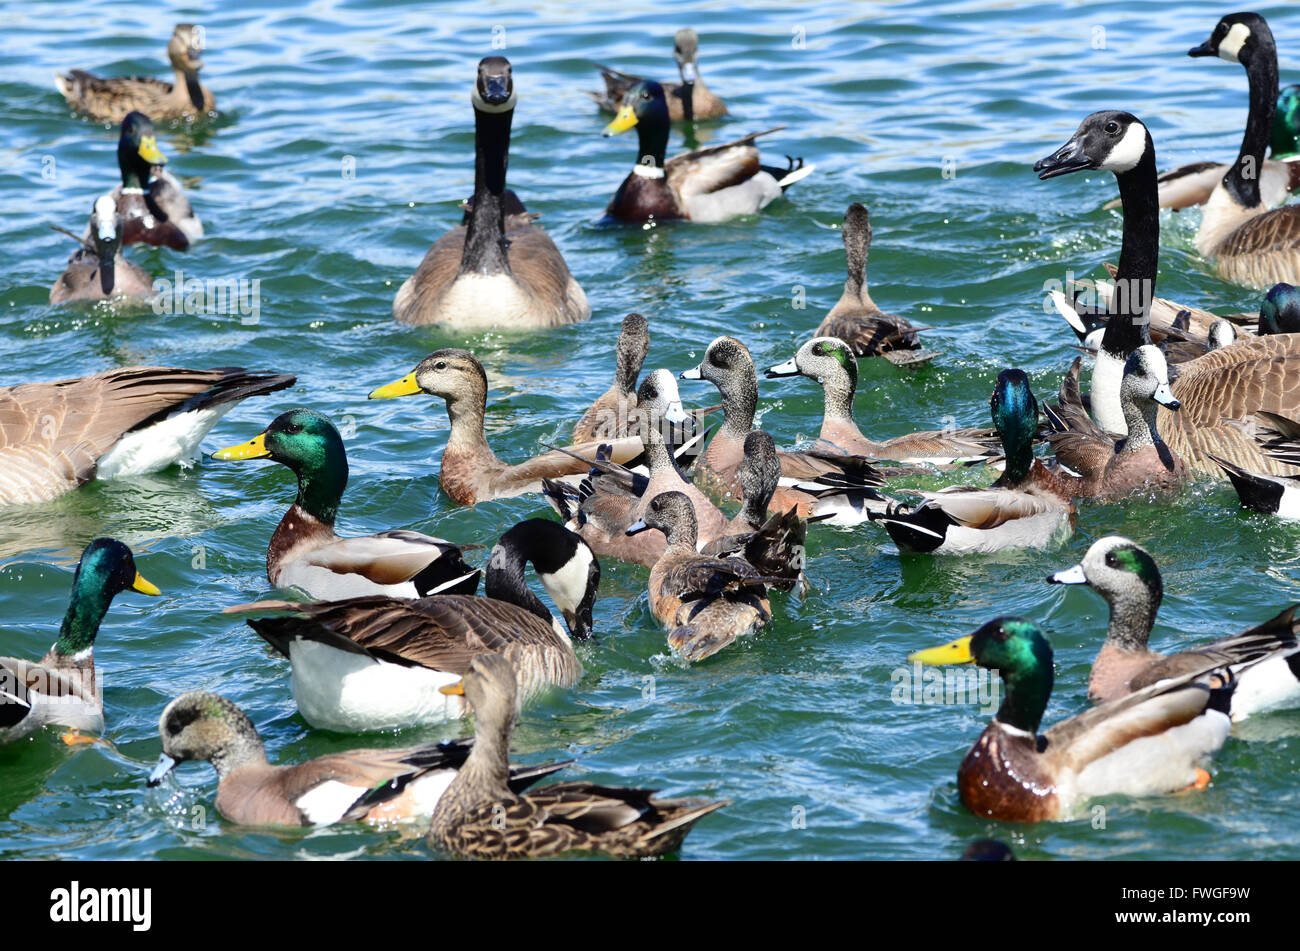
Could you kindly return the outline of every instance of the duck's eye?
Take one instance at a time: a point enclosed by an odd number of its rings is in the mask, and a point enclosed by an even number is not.
[[[435,370],[443,370],[447,369],[447,363],[444,361],[440,361],[435,364]]]
[[[1109,567],[1113,568],[1117,566],[1118,560],[1113,552],[1108,552],[1105,557],[1105,564]]]
[[[1119,133],[1120,127],[1118,123],[1112,120],[1105,125],[1104,130],[1108,135],[1115,135]]]
[[[296,434],[302,432],[302,425],[295,423],[293,423],[286,426],[284,430],[288,434]]]

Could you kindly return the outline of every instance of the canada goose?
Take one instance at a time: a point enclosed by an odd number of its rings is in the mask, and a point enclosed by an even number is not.
[[[1010,548],[1047,548],[1070,535],[1076,518],[1070,481],[1046,469],[1034,456],[1032,446],[1038,418],[1038,408],[1024,371],[1008,368],[999,374],[990,402],[992,419],[1001,439],[1006,459],[1005,472],[988,488],[958,485],[935,492],[920,492],[925,501],[914,507],[892,504],[883,510],[867,510],[869,520],[881,522],[899,550],[935,554],[989,553]]]
[[[331,600],[374,594],[412,598],[437,593],[475,594],[479,575],[465,564],[460,546],[414,531],[394,530],[361,537],[342,538],[334,531],[335,519],[348,478],[348,462],[342,438],[328,417],[307,409],[294,409],[277,416],[263,432],[247,442],[213,452],[215,460],[236,461],[268,458],[293,470],[298,482],[298,496],[275,530],[268,547],[266,563],[268,581],[278,588],[297,586],[316,599]]]
[[[663,88],[655,81],[643,80],[630,86],[615,119],[604,129],[604,136],[612,136],[636,127],[638,136],[638,160],[607,206],[606,215],[618,220],[633,221],[685,219],[701,223],[715,223],[739,216],[755,214],[780,195],[789,186],[810,174],[815,167],[790,160],[787,170],[761,165],[755,139],[784,127],[750,134],[733,142],[683,154],[665,161],[670,124]]]
[[[219,776],[215,807],[226,820],[243,825],[327,826],[342,821],[364,821],[376,824],[430,817],[438,800],[471,753],[472,742],[464,740],[395,749],[365,749],[331,753],[296,764],[270,765],[262,740],[248,716],[231,701],[209,692],[189,692],[169,702],[160,717],[159,730],[163,751],[146,783],[156,787],[181,761],[210,761]],[[568,763],[551,763],[533,767],[510,766],[506,780],[512,792],[519,792]]]
[[[1233,486],[1243,507],[1266,514],[1276,515],[1285,519],[1300,519],[1300,476],[1278,476],[1250,471],[1212,454],[1210,458],[1221,467]],[[1291,466],[1300,466],[1300,422],[1261,411],[1242,423],[1244,431],[1249,434],[1264,457]]]
[[[1126,426],[1118,396],[1124,361],[1139,346],[1150,342],[1144,315],[1155,288],[1158,247],[1158,209],[1155,196],[1154,151],[1150,136],[1140,121],[1126,112],[1099,112],[1087,117],[1067,144],[1034,166],[1043,179],[1089,168],[1114,170],[1124,202],[1124,239],[1116,285],[1129,289],[1118,294],[1112,311],[1133,319],[1108,320],[1093,375],[1091,406],[1095,421],[1106,431],[1123,436]],[[1168,446],[1193,471],[1216,478],[1224,477],[1212,454],[1248,470],[1273,475],[1291,474],[1295,468],[1265,457],[1236,422],[1261,412],[1292,418],[1300,417],[1300,390],[1289,384],[1300,372],[1300,334],[1283,334],[1241,338],[1234,344],[1181,364],[1170,390],[1183,407],[1176,415],[1165,410],[1158,414],[1159,431]]]
[[[802,345],[793,359],[764,371],[769,379],[802,375],[819,383],[823,390],[824,412],[819,439],[835,451],[910,464],[946,465],[975,461],[986,461],[999,453],[996,434],[991,430],[972,429],[918,432],[881,441],[873,441],[863,435],[853,417],[853,401],[858,378],[858,362],[849,344],[841,338],[818,336]]]
[[[434,243],[414,273],[403,284],[395,297],[393,311],[398,322],[418,325],[439,323],[461,328],[501,327],[515,329],[552,327],[588,319],[592,308],[551,238],[525,213],[506,216],[506,172],[512,119],[517,97],[508,59],[494,55],[481,60],[471,95],[475,117],[475,188],[467,224],[452,229]]]
[[[1209,664],[1204,669],[1165,680],[1062,721],[1040,735],[1039,726],[1053,687],[1053,651],[1044,634],[1033,622],[1017,617],[1000,617],[953,643],[911,654],[908,662],[935,665],[974,663],[1001,673],[1005,694],[998,712],[960,764],[957,777],[961,801],[977,818],[1021,822],[1068,819],[1091,799],[1112,795],[1148,796],[1207,786],[1211,777],[1200,765],[1224,744],[1231,726],[1227,713],[1232,687],[1213,687],[1204,681],[1222,665]]]
[[[556,450],[511,467],[497,458],[487,443],[484,429],[487,389],[486,373],[477,359],[467,351],[448,347],[431,353],[403,378],[370,392],[369,399],[385,399],[424,393],[444,398],[452,427],[442,457],[438,482],[455,503],[465,505],[541,491],[544,478],[579,480],[590,468],[582,459]],[[628,437],[612,442],[613,461],[625,464],[643,451],[640,437]],[[595,443],[571,447],[578,456],[594,456],[597,448]]]
[[[71,301],[130,300],[143,302],[155,297],[152,279],[145,270],[127,260],[122,253],[122,221],[113,195],[104,195],[97,199],[93,207],[90,222],[90,242],[71,234],[81,246],[70,257],[65,271],[50,289],[50,304],[59,304]]]
[[[1277,102],[1278,66],[1274,39],[1264,18],[1254,13],[1236,13],[1222,18],[1207,41],[1189,51],[1191,57],[1216,56],[1245,66],[1250,86],[1250,110],[1239,156],[1206,203],[1194,245],[1203,257],[1214,260],[1219,274],[1232,282],[1262,288],[1280,281],[1300,284],[1300,205],[1270,209],[1261,191],[1265,150],[1269,144]]]
[[[705,815],[728,804],[697,799],[658,799],[652,791],[601,786],[585,782],[557,783],[518,795],[506,785],[509,742],[517,716],[515,679],[507,659],[489,654],[475,658],[461,683],[442,688],[445,692],[463,695],[475,710],[475,742],[468,758],[437,803],[427,841],[435,849],[468,858],[503,859],[555,856],[567,852],[597,852],[625,858],[663,855],[677,850],[692,826]]]
[[[842,235],[847,260],[847,275],[842,295],[823,320],[815,333],[815,337],[835,337],[847,342],[857,357],[881,356],[898,365],[920,365],[937,355],[924,349],[917,336],[918,329],[903,317],[884,313],[874,302],[867,289],[866,269],[872,234],[868,211],[862,204],[855,202],[848,207],[843,220]]]
[[[445,593],[417,599],[370,596],[325,602],[265,601],[225,608],[224,613],[246,616],[248,625],[291,662],[291,692],[304,719],[317,728],[349,733],[440,723],[467,713],[462,701],[439,694],[436,688],[458,680],[476,654],[498,651],[513,660],[523,700],[530,700],[552,685],[571,687],[581,679],[583,668],[568,634],[524,581],[525,566],[530,561],[573,636],[584,641],[592,634],[592,615],[601,569],[589,546],[555,522],[531,518],[504,533],[489,557],[484,598]]]
[[[199,442],[231,408],[244,399],[281,390],[296,382],[293,375],[251,373],[240,368],[197,370],[162,367],[132,367],[51,383],[29,383],[0,389],[0,505],[48,501],[92,479],[119,478],[151,473],[194,458]]]
[[[175,83],[169,83],[152,78],[132,77],[98,77],[79,69],[55,76],[56,87],[74,110],[98,121],[117,123],[132,111],[144,112],[159,119],[191,119],[215,112],[215,100],[211,91],[200,82],[198,74],[203,67],[202,56],[206,41],[204,28],[191,24],[183,23],[176,26],[167,48],[167,54],[175,73]]]
[[[94,663],[94,643],[102,621],[115,595],[128,590],[157,597],[161,591],[138,573],[130,548],[113,538],[97,538],[85,548],[74,576],[69,603],[56,641],[38,663],[0,656],[0,744],[17,741],[50,724],[98,735],[104,728],[103,708]]]
[[[1169,655],[1152,652],[1148,643],[1163,595],[1162,575],[1150,553],[1133,541],[1119,536],[1107,536],[1093,543],[1079,565],[1047,576],[1047,583],[1069,585],[1086,584],[1109,604],[1110,618],[1105,641],[1092,666],[1087,695],[1094,700],[1111,700],[1163,680],[1216,663],[1232,667],[1248,664],[1237,679],[1229,711],[1234,724],[1261,713],[1300,706],[1300,622],[1295,618],[1296,606],[1292,606],[1273,619],[1247,631]]]
[[[716,119],[728,113],[724,103],[706,86],[698,68],[698,36],[695,30],[685,27],[676,32],[674,40],[674,55],[681,79],[680,83],[663,83],[670,119],[674,121],[686,121]],[[617,113],[630,86],[641,81],[640,77],[599,66],[606,87],[603,93],[593,92],[589,93],[604,112]]]
[[[195,214],[178,180],[161,168],[167,161],[157,147],[153,124],[149,117],[139,112],[131,112],[123,119],[117,152],[122,184],[113,191],[122,220],[122,244],[143,243],[184,251],[205,233],[202,224]]]

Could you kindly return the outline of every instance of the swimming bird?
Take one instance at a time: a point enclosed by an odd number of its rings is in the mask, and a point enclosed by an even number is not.
[[[38,663],[0,656],[0,745],[22,739],[51,724],[98,735],[104,728],[102,700],[94,660],[94,643],[102,621],[115,595],[130,590],[157,597],[161,591],[137,572],[131,549],[114,538],[94,539],[83,552],[74,576],[69,603],[56,641]]]
[[[203,226],[191,206],[180,182],[163,168],[167,161],[157,146],[153,124],[148,116],[136,111],[128,114],[122,121],[117,154],[122,183],[112,192],[122,219],[122,244],[144,243],[183,251],[204,234]]]
[[[473,743],[463,740],[394,749],[363,749],[327,754],[301,763],[272,765],[254,724],[238,706],[217,694],[196,691],[183,694],[167,704],[159,720],[159,730],[163,751],[147,782],[156,787],[181,761],[210,761],[219,776],[215,807],[226,820],[240,825],[328,826],[338,822],[355,821],[383,824],[429,817],[443,793],[470,756]],[[569,764],[561,761],[532,767],[510,766],[504,781],[515,794]]]
[[[658,82],[643,80],[630,86],[614,120],[605,127],[604,136],[612,136],[636,127],[638,136],[638,160],[607,206],[606,215],[621,221],[636,221],[685,219],[701,223],[715,223],[739,216],[755,214],[784,192],[786,188],[810,174],[815,167],[790,160],[786,169],[762,166],[754,140],[784,127],[779,127],[748,135],[732,142],[664,159],[671,125],[663,89]]]
[[[215,112],[214,94],[199,80],[199,72],[203,67],[202,54],[206,44],[206,33],[201,26],[181,22],[176,26],[167,48],[167,54],[174,70],[175,81],[171,83],[144,77],[99,77],[82,70],[72,70],[66,74],[55,73],[55,85],[74,110],[98,121],[118,123],[131,111],[144,112],[158,119],[193,119]]]
[[[64,272],[50,289],[50,304],[58,304],[73,301],[127,300],[145,302],[155,296],[152,278],[144,269],[128,261],[122,253],[122,221],[113,195],[104,195],[97,199],[93,207],[89,226],[90,242],[65,231],[81,245],[70,257]]]
[[[650,346],[648,323],[642,315],[633,313],[624,318],[616,347],[616,369],[613,383],[587,410],[574,428],[572,439],[575,444],[602,439],[630,436],[629,421],[637,405],[637,380]]]
[[[728,113],[724,103],[706,85],[698,69],[698,35],[694,29],[684,28],[676,31],[674,39],[674,55],[679,71],[680,83],[662,83],[670,117],[672,121],[686,121],[716,119]],[[604,81],[605,91],[588,93],[604,112],[617,113],[629,88],[636,83],[642,81],[641,77],[598,66]]]
[[[1300,333],[1300,289],[1291,284],[1280,282],[1271,287],[1261,304],[1259,315],[1259,335]]]
[[[460,546],[416,531],[394,530],[358,537],[340,537],[335,530],[335,521],[349,472],[346,451],[338,430],[326,416],[308,409],[294,409],[277,416],[261,434],[246,442],[213,452],[214,460],[238,461],[268,458],[289,468],[297,476],[298,496],[271,536],[266,558],[267,579],[278,588],[297,586],[316,599],[330,600],[374,594],[412,598],[438,593],[475,594],[479,573],[466,566]]]
[[[436,241],[412,275],[401,286],[392,305],[395,319],[405,324],[444,324],[453,327],[523,329],[552,327],[588,319],[591,309],[585,294],[571,274],[559,249],[505,186],[511,125],[517,98],[510,62],[503,56],[482,58],[471,94],[475,117],[475,187],[466,224],[454,228]]]
[[[442,688],[447,692],[463,694],[475,711],[475,742],[467,760],[440,798],[432,816],[428,842],[436,850],[468,858],[505,859],[552,856],[572,852],[593,852],[628,858],[664,855],[678,850],[686,834],[699,819],[729,803],[695,799],[660,799],[649,790],[612,787],[583,782],[566,782],[545,786],[520,794],[507,787],[508,746],[517,716],[514,680],[508,660],[492,654],[476,657],[461,683]]]

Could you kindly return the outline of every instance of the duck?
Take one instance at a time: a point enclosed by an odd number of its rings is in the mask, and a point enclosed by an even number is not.
[[[923,347],[918,337],[919,329],[902,317],[883,312],[873,301],[867,287],[866,270],[872,235],[869,213],[863,204],[854,201],[846,210],[841,231],[847,262],[847,275],[842,295],[817,328],[815,336],[840,338],[851,346],[855,355],[861,358],[880,356],[899,366],[917,366],[927,362],[937,355]]]
[[[1014,548],[1044,549],[1056,545],[1072,532],[1076,514],[1071,482],[1063,475],[1049,471],[1033,454],[1033,440],[1038,418],[1038,405],[1024,371],[1011,367],[999,373],[990,402],[992,420],[1001,438],[1007,464],[1001,476],[989,487],[954,485],[935,492],[919,492],[924,501],[915,507],[893,502],[882,511],[869,510],[868,520],[881,523],[900,551],[934,554],[988,553]]]
[[[1228,281],[1261,289],[1280,281],[1300,284],[1300,206],[1291,205],[1269,209],[1276,188],[1266,197],[1262,190],[1268,170],[1264,160],[1273,129],[1278,91],[1278,66],[1275,42],[1266,20],[1256,13],[1235,13],[1222,18],[1206,41],[1188,52],[1193,57],[1215,56],[1245,66],[1250,86],[1250,110],[1239,156],[1207,199],[1194,243],[1197,251],[1208,261],[1212,261],[1218,274]],[[1300,170],[1288,163],[1289,169],[1300,182]]]
[[[257,373],[236,367],[201,370],[166,367],[127,367],[85,377],[0,388],[0,505],[47,502],[94,479],[126,478],[155,472],[194,460],[199,443],[225,414],[242,400],[292,387],[297,378],[291,374]]]
[[[412,275],[399,287],[392,309],[397,322],[414,325],[438,324],[465,329],[535,329],[565,325],[588,319],[591,311],[586,295],[571,274],[559,249],[518,200],[505,186],[511,124],[517,98],[510,61],[499,55],[481,59],[471,96],[475,117],[475,186],[466,224],[453,228],[434,243]]]
[[[804,343],[792,359],[767,369],[764,373],[768,379],[803,376],[819,383],[823,391],[824,411],[819,438],[832,451],[907,464],[944,466],[975,462],[987,462],[999,453],[996,433],[991,430],[971,429],[918,432],[881,441],[872,440],[863,435],[853,417],[853,403],[858,377],[858,361],[851,346],[840,337],[818,336]]]
[[[667,631],[670,648],[685,661],[697,662],[712,656],[741,637],[759,630],[772,618],[766,584],[783,579],[766,577],[744,558],[708,556],[700,553],[694,508],[682,492],[670,491],[652,498],[643,518],[626,529],[630,536],[653,529],[666,536],[666,550],[651,570],[649,582],[650,610]]]
[[[1259,335],[1300,333],[1300,288],[1285,282],[1278,282],[1267,292],[1260,308],[1258,330]]]
[[[327,754],[300,763],[272,765],[253,721],[234,702],[211,692],[192,690],[169,702],[160,717],[159,732],[163,751],[147,780],[148,787],[157,787],[182,761],[210,762],[219,776],[215,805],[221,816],[236,825],[318,827],[353,821],[385,826],[430,817],[439,799],[471,755],[472,742],[464,740],[390,749],[361,749]],[[529,767],[509,766],[505,782],[515,794],[565,766],[566,761]]]
[[[180,182],[163,168],[167,160],[158,148],[151,118],[134,110],[123,119],[117,152],[122,184],[113,191],[122,220],[122,243],[126,245],[140,243],[186,251],[192,242],[204,236],[203,225],[193,210]]]
[[[576,444],[608,438],[618,438],[630,435],[629,420],[637,405],[637,380],[649,351],[650,341],[646,317],[632,312],[624,318],[616,346],[616,367],[613,383],[586,411],[575,426],[572,435],[572,442]]]
[[[212,114],[215,110],[215,95],[199,80],[199,71],[203,68],[202,53],[206,46],[206,34],[202,27],[186,22],[176,26],[167,47],[167,54],[175,72],[175,81],[171,83],[151,78],[137,77],[99,77],[82,70],[71,70],[66,74],[56,73],[55,84],[72,109],[96,121],[118,123],[131,111],[144,112],[159,119],[193,119]]]
[[[1115,173],[1124,202],[1124,237],[1116,283],[1127,290],[1119,294],[1111,312],[1131,319],[1108,320],[1093,372],[1091,398],[1092,417],[1103,430],[1121,437],[1127,430],[1119,398],[1124,362],[1137,347],[1151,342],[1145,315],[1155,289],[1157,274],[1159,211],[1156,199],[1154,146],[1147,128],[1132,114],[1106,110],[1086,117],[1073,137],[1062,147],[1034,165],[1039,177],[1046,179],[1086,169],[1109,169]],[[1159,432],[1168,446],[1194,473],[1212,478],[1225,478],[1213,455],[1243,468],[1271,475],[1295,474],[1296,468],[1266,457],[1236,422],[1262,412],[1293,418],[1300,417],[1300,390],[1288,383],[1300,373],[1300,334],[1240,337],[1237,342],[1181,364],[1170,389],[1182,408],[1177,414],[1162,408],[1158,415]]]
[[[1039,729],[1053,686],[1053,651],[1042,629],[1023,617],[1003,616],[985,623],[972,634],[943,646],[912,653],[908,662],[930,665],[974,663],[1001,674],[1004,694],[999,710],[959,766],[957,778],[961,803],[977,818],[1024,823],[1070,819],[1091,799],[1109,796],[1151,796],[1207,787],[1212,777],[1202,766],[1224,744],[1232,724],[1227,713],[1233,685],[1213,686],[1207,678],[1221,669],[1215,665],[1165,680],[1062,721],[1040,734]]]
[[[424,597],[434,593],[475,594],[480,573],[466,566],[461,548],[450,542],[410,530],[392,530],[359,537],[340,537],[335,530],[335,521],[350,470],[342,437],[328,416],[302,407],[279,414],[256,438],[214,452],[212,458],[219,461],[271,460],[289,468],[298,479],[298,496],[271,536],[265,567],[269,582],[278,588],[298,587],[317,600],[335,600],[372,594],[408,598]]]
[[[423,393],[444,398],[452,428],[442,457],[438,479],[442,488],[455,503],[469,507],[485,501],[542,491],[542,479],[581,481],[591,466],[582,457],[594,456],[598,445],[591,443],[570,447],[577,455],[554,450],[513,466],[501,461],[489,447],[484,431],[484,416],[486,411],[487,379],[483,365],[467,350],[446,347],[430,354],[403,378],[371,391],[369,399],[387,399]],[[642,452],[642,441],[638,435],[610,441],[612,461],[627,463]]]
[[[147,302],[155,296],[152,278],[144,269],[127,260],[122,253],[122,219],[117,210],[117,202],[111,194],[96,198],[92,211],[89,230],[91,237],[89,242],[69,232],[64,232],[78,242],[79,247],[69,258],[67,267],[51,289],[49,299],[52,306],[75,301],[88,301]]]
[[[342,733],[365,732],[443,723],[467,713],[461,700],[438,693],[438,688],[459,679],[475,654],[498,651],[515,662],[522,700],[530,701],[552,686],[573,687],[582,677],[583,667],[571,639],[586,640],[592,636],[592,612],[600,579],[600,563],[583,539],[546,519],[528,519],[504,533],[488,558],[484,597],[446,593],[413,600],[376,595],[332,601],[296,602],[269,600],[227,607],[222,613],[243,616],[250,627],[291,662],[291,692],[302,717],[313,727]],[[565,619],[563,626],[528,587],[523,572],[529,562]]]
[[[786,169],[760,165],[759,150],[753,143],[758,137],[779,131],[783,126],[751,134],[735,141],[665,159],[671,121],[661,84],[643,79],[629,86],[615,119],[608,124],[603,133],[607,138],[636,127],[638,135],[637,161],[606,208],[606,215],[613,220],[631,222],[686,220],[698,223],[716,223],[740,216],[756,214],[784,192],[786,188],[810,174],[815,167],[790,158]]]
[[[1300,707],[1300,620],[1295,617],[1298,605],[1292,605],[1272,619],[1248,631],[1167,655],[1150,650],[1149,640],[1163,596],[1162,576],[1154,559],[1146,549],[1126,537],[1110,535],[1093,542],[1079,564],[1047,576],[1048,584],[1085,585],[1108,602],[1110,617],[1105,642],[1094,661],[1089,679],[1088,698],[1101,701],[1112,700],[1159,681],[1210,665],[1249,665],[1237,676],[1228,712],[1234,725],[1264,712]]]
[[[517,716],[515,677],[506,658],[491,653],[475,657],[461,682],[441,688],[447,693],[464,696],[475,711],[475,741],[469,756],[435,806],[427,841],[434,850],[463,858],[514,859],[547,857],[576,852],[599,853],[622,858],[656,857],[676,852],[692,827],[706,815],[730,804],[726,801],[657,797],[652,790],[613,787],[578,781],[541,786],[521,794],[511,790],[506,782],[509,744]]]
[[[694,29],[684,28],[676,31],[674,38],[674,57],[677,62],[681,83],[662,82],[671,122],[717,119],[728,114],[724,102],[706,86],[698,68],[698,35]],[[588,93],[604,112],[617,113],[629,88],[643,78],[598,65],[604,81],[605,91]]]
[[[101,624],[113,599],[122,592],[132,591],[151,596],[161,595],[160,590],[138,573],[131,548],[116,539],[104,537],[92,540],[83,551],[74,575],[68,607],[57,640],[38,662],[0,656],[0,744],[8,744],[28,737],[47,726],[65,727],[64,740],[70,744],[78,742],[81,733],[98,734],[104,730],[103,707],[94,660],[94,644]]]

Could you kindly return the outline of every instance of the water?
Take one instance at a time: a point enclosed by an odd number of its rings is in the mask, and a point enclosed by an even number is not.
[[[564,433],[611,376],[617,324],[632,309],[651,319],[651,367],[690,368],[717,333],[739,335],[762,367],[788,359],[838,295],[844,272],[838,224],[850,200],[868,204],[876,233],[869,273],[877,302],[935,328],[926,341],[944,356],[913,376],[875,365],[865,371],[856,412],[870,436],[987,422],[991,382],[1005,365],[1025,368],[1041,398],[1054,391],[1073,354],[1065,325],[1042,311],[1043,283],[1117,259],[1121,221],[1099,207],[1116,193],[1109,173],[1040,184],[1029,169],[1097,108],[1129,108],[1150,124],[1162,164],[1235,155],[1246,109],[1242,69],[1184,56],[1228,9],[1212,3],[1005,4],[985,2],[748,4],[742,19],[733,3],[571,3],[533,12],[521,4],[246,3],[233,14],[203,3],[170,10],[66,0],[0,5],[0,90],[7,132],[0,172],[0,238],[7,250],[0,347],[6,385],[147,363],[275,369],[300,375],[294,391],[241,404],[210,436],[208,450],[252,437],[281,409],[307,404],[355,427],[340,530],[355,534],[401,526],[486,545],[515,521],[548,511],[537,497],[456,509],[437,489],[434,473],[448,423],[431,398],[368,404],[364,397],[439,346],[467,345],[485,362],[491,381],[488,436],[501,457],[517,462]],[[1201,485],[1171,504],[1083,508],[1076,535],[1059,552],[950,560],[899,557],[880,531],[815,531],[806,604],[778,596],[775,624],[758,639],[690,670],[673,662],[645,603],[645,570],[606,562],[585,680],[529,709],[514,739],[520,758],[578,757],[572,776],[735,800],[688,837],[684,858],[953,858],[972,837],[995,834],[1032,858],[1300,857],[1294,784],[1300,716],[1271,717],[1268,742],[1229,741],[1203,794],[1107,804],[1105,830],[1085,821],[1014,828],[975,820],[957,802],[954,770],[986,718],[975,706],[893,706],[890,676],[910,651],[962,635],[999,612],[1029,615],[1051,631],[1059,671],[1048,723],[1083,709],[1086,673],[1105,624],[1105,605],[1088,591],[1046,586],[1043,576],[1077,561],[1093,538],[1120,531],[1150,547],[1164,572],[1167,594],[1153,644],[1161,649],[1242,629],[1300,597],[1299,529],[1239,511],[1227,486]],[[98,639],[110,742],[69,754],[49,739],[0,750],[0,855],[86,858],[427,856],[422,841],[357,827],[288,834],[231,827],[214,813],[215,776],[205,764],[180,768],[180,790],[145,791],[163,704],[186,689],[215,689],[239,703],[256,722],[275,760],[292,761],[334,750],[440,739],[443,730],[359,738],[314,733],[295,715],[284,662],[219,608],[263,593],[265,542],[292,496],[291,474],[277,465],[204,462],[143,480],[93,485],[46,506],[0,510],[0,649],[38,657],[54,639],[79,549],[99,533],[126,539],[163,598],[118,597]],[[46,296],[71,248],[48,224],[81,230],[94,198],[115,182],[115,130],[70,116],[50,79],[57,68],[165,75],[163,49],[173,24],[188,19],[208,27],[207,71],[222,117],[195,131],[160,125],[160,141],[209,231],[189,254],[131,248],[130,257],[155,274],[261,280],[261,320],[50,309]],[[595,307],[591,322],[545,334],[461,336],[392,322],[391,298],[472,188],[471,80],[496,31],[519,86],[509,180],[553,235]],[[707,142],[785,123],[764,152],[802,155],[819,169],[757,218],[716,226],[609,229],[596,222],[635,153],[631,136],[609,141],[583,90],[598,86],[592,60],[668,77],[672,30],[685,24],[702,34],[702,71],[734,115],[700,131]],[[1253,309],[1255,295],[1214,278],[1189,252],[1195,211],[1165,220],[1160,293],[1209,308]],[[785,445],[817,430],[821,398],[809,380],[761,383],[762,424]],[[1282,51],[1282,82],[1299,81],[1300,11],[1264,6]],[[713,401],[711,387],[683,384],[688,401]]]

